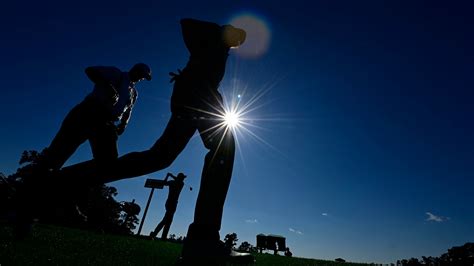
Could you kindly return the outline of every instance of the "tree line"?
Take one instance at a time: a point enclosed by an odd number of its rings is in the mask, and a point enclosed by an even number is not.
[[[69,199],[54,202],[54,206],[48,206],[48,208],[41,208],[42,210],[37,217],[41,222],[66,226],[70,226],[110,233],[131,235],[139,220],[138,215],[140,211],[140,206],[134,202],[136,200],[118,202],[115,198],[118,193],[117,189],[113,186],[101,185],[97,185],[84,191],[75,200]],[[7,176],[0,172],[0,218],[8,219],[15,215],[16,209],[16,198],[17,192],[22,184],[25,174],[30,172],[43,153],[33,150],[22,152],[19,162],[20,166],[15,173]],[[59,193],[72,193],[73,188],[61,187]]]
[[[421,259],[415,258],[405,259],[397,261],[397,266],[417,266],[421,265],[434,266],[466,266],[470,266],[474,265],[474,243],[470,243],[468,242],[461,246],[456,246],[451,248],[445,253],[438,257],[427,256],[422,256]]]

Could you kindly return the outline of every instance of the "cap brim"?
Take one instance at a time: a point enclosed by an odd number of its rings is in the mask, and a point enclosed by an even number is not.
[[[222,25],[223,33],[223,37],[226,44],[230,47],[237,47],[243,44],[246,38],[246,34],[245,30],[238,28],[234,27],[231,25],[224,25],[223,27]]]

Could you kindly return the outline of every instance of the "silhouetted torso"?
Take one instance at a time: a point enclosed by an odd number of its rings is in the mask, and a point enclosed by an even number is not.
[[[188,112],[196,109],[216,112],[211,106],[221,106],[222,99],[218,91],[219,84],[224,77],[226,60],[227,62],[229,48],[225,46],[222,37],[222,28],[218,24],[186,19],[181,21],[181,24],[185,43],[191,55],[187,64],[183,71],[176,80],[171,99],[171,111],[175,113],[178,112]]]
[[[93,110],[96,116],[100,114],[107,117],[110,121],[115,121],[119,120],[126,110],[132,108],[137,98],[137,91],[135,88],[135,83],[131,82],[128,72],[123,72],[116,67],[102,66],[91,67],[98,71],[113,85],[117,92],[118,99],[112,106],[110,103],[110,96],[105,92],[107,89],[102,88],[101,85],[95,84],[92,92],[86,96],[83,102],[89,104],[90,106],[94,106]]]
[[[182,181],[174,180],[169,182],[169,192],[167,200],[165,204],[166,209],[176,209],[176,208],[181,191],[184,186],[184,182]]]

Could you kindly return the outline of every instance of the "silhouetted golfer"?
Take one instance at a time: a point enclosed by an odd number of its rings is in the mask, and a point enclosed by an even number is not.
[[[49,147],[42,152],[39,158],[23,176],[24,184],[18,193],[16,231],[18,238],[28,234],[34,211],[38,212],[41,206],[50,206],[59,197],[51,192],[55,190],[63,197],[73,198],[74,202],[84,186],[79,183],[71,184],[80,190],[65,189],[64,184],[44,177],[50,177],[53,170],[59,170],[68,159],[82,143],[89,140],[94,159],[104,167],[117,159],[118,155],[117,148],[117,139],[124,131],[129,121],[133,107],[137,99],[136,83],[144,79],[151,80],[151,70],[146,64],[138,63],[133,66],[129,72],[123,72],[116,67],[108,66],[95,66],[86,68],[85,72],[89,78],[95,85],[93,91],[80,103],[73,108],[66,116],[58,132]],[[77,214],[81,214],[76,205]]]
[[[218,127],[221,122],[217,114],[224,113],[222,98],[218,90],[219,84],[224,75],[226,62],[230,48],[239,46],[244,42],[246,35],[244,30],[228,25],[221,26],[217,24],[191,19],[182,19],[181,24],[184,41],[190,53],[190,58],[185,68],[177,74],[171,73],[174,86],[171,101],[171,117],[162,135],[149,150],[131,153],[119,158],[113,168],[101,169],[99,165],[93,161],[86,162],[75,166],[64,168],[62,174],[66,177],[74,176],[78,179],[82,177],[103,176],[105,182],[139,176],[166,168],[172,163],[185,147],[195,132],[199,132],[204,145],[209,151],[206,156],[201,179],[201,184],[195,208],[194,221],[189,227],[182,254],[184,260],[207,257],[247,261],[253,261],[253,257],[246,253],[237,253],[225,247],[220,240],[219,233],[222,218],[223,208],[232,173],[236,145],[230,129]]]
[[[151,232],[150,235],[154,239],[163,228],[163,232],[161,238],[166,241],[167,236],[177,207],[179,196],[184,185],[184,179],[187,177],[182,173],[180,173],[176,176],[170,173],[168,173],[164,181],[165,181],[164,185],[169,187],[168,197],[166,201],[165,206],[166,211],[164,216],[160,223],[157,226],[154,231]],[[175,180],[168,181],[168,177],[171,177]]]
[[[135,88],[136,83],[144,79],[151,80],[151,70],[146,64],[138,63],[131,68],[129,72],[123,72],[115,67],[97,66],[85,68],[85,72],[89,78],[95,85],[93,91],[80,103],[71,110],[63,121],[60,129],[50,145],[42,154],[37,165],[43,169],[58,170],[76,150],[79,146],[87,140],[89,140],[94,159],[101,163],[106,164],[118,158],[117,145],[118,136],[123,133],[129,121],[133,107],[137,99],[137,92]]]

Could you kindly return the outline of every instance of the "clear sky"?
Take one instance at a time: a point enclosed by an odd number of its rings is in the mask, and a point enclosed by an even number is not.
[[[231,185],[226,203],[221,235],[236,231],[240,240],[255,244],[255,235],[259,233],[284,235],[295,256],[333,259],[338,257],[361,262],[394,262],[398,259],[442,254],[450,247],[474,240],[473,168],[474,150],[473,132],[474,42],[472,8],[468,2],[426,1],[285,1],[78,1],[6,1],[0,10],[0,75],[2,83],[0,102],[0,170],[9,174],[16,170],[21,152],[26,149],[40,150],[49,144],[68,111],[91,91],[92,85],[82,70],[90,65],[114,65],[125,70],[137,62],[147,62],[153,69],[154,80],[138,84],[139,98],[128,128],[119,140],[119,154],[148,149],[161,134],[170,115],[169,102],[172,87],[167,73],[185,66],[188,54],[181,37],[179,19],[186,17],[212,21],[223,24],[251,17],[259,29],[259,34],[250,34],[241,51],[232,50],[220,90],[230,99],[240,93],[243,103],[265,92],[253,106],[257,108],[247,115],[252,124],[247,132],[238,136],[239,146]],[[170,168],[149,176],[161,179],[168,172],[185,172],[194,191],[183,190],[171,232],[183,236],[192,218],[205,150],[199,138],[194,138]],[[147,176],[113,183],[119,190],[118,200],[136,200],[143,208],[149,193],[143,186]],[[143,231],[146,235],[159,221],[164,213],[165,190],[155,194]],[[85,143],[66,164],[91,159],[89,146]]]

